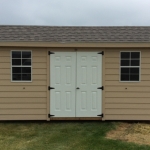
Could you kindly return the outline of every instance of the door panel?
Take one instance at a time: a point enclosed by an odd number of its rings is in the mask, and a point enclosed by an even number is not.
[[[76,73],[75,75],[76,67],[76,53],[74,52],[55,52],[55,54],[50,55],[50,86],[56,88],[50,90],[50,114],[52,115],[56,115],[53,117],[75,117],[75,91],[76,93],[75,88]]]
[[[98,117],[96,116],[102,113],[101,102],[102,96],[102,92],[99,88],[98,90],[97,88],[102,86],[102,55],[98,54],[96,53],[98,52],[77,52],[77,87],[79,87],[80,88],[75,91],[77,91],[76,108],[76,117]]]

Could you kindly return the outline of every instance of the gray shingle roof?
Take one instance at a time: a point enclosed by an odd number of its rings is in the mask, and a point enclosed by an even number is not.
[[[0,25],[0,42],[11,42],[15,41],[22,42],[63,42],[67,43],[72,42],[150,42],[150,26],[142,26],[144,27],[136,26],[126,26],[104,27],[94,26],[89,27],[84,26],[86,27],[80,26],[82,27],[76,26],[16,26]]]

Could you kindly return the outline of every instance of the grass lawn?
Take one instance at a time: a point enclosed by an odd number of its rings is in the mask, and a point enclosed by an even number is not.
[[[150,150],[150,147],[145,145],[139,145],[131,143],[124,142],[117,140],[106,139],[105,136],[107,132],[115,128],[118,123],[110,122],[87,121],[69,122],[62,122],[58,121],[60,122],[0,122],[0,150]]]

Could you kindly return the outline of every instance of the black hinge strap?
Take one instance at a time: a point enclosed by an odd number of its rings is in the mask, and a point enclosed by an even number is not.
[[[48,51],[48,55],[55,54],[54,52]]]
[[[103,117],[104,117],[103,112],[102,114],[96,116]]]
[[[100,54],[104,55],[104,51],[100,52],[96,53],[98,54]]]
[[[55,89],[55,88],[48,86],[48,90]]]
[[[102,87],[98,87],[97,89],[101,89],[104,90],[104,89],[103,85]]]
[[[48,118],[55,116],[55,115],[48,114]]]

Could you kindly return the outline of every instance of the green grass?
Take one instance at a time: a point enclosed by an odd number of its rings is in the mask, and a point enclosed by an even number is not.
[[[150,150],[150,146],[142,145],[142,146],[131,143],[124,142],[115,140],[110,140],[105,138],[106,133],[112,129],[116,128],[114,127],[119,123],[109,122],[87,121],[85,122],[1,122],[0,125],[0,150]]]

